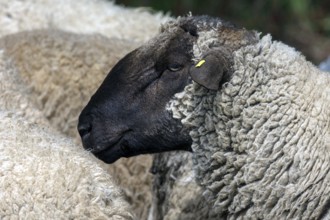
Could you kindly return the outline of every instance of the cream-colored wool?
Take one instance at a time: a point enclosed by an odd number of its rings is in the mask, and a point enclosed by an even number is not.
[[[39,124],[48,125],[48,122],[41,112],[36,109],[36,107],[31,100],[31,90],[24,83],[13,64],[4,58],[3,50],[0,50],[0,107],[9,111],[15,111],[17,115],[19,115],[27,118],[31,121]]]
[[[121,57],[138,46],[135,42],[113,38],[109,39],[98,34],[82,35],[84,34],[75,34],[58,30],[32,30],[6,36],[0,39],[0,48],[4,48],[6,56],[10,59],[17,70],[24,83],[10,83],[5,85],[19,87],[26,85],[29,87],[29,92],[28,97],[33,106],[32,110],[26,109],[24,114],[34,114],[41,111],[51,125],[63,133],[75,138],[77,143],[81,145],[80,138],[76,129],[78,116],[84,106],[101,83],[104,78],[109,71]],[[145,220],[151,203],[151,175],[149,171],[152,161],[151,156],[146,155],[139,157],[126,159],[122,159],[111,166],[106,166],[110,173],[124,190],[127,198],[137,216]],[[10,97],[13,92],[9,91],[7,100],[11,103]],[[21,97],[25,92],[18,92]]]
[[[174,154],[166,153],[155,157],[152,168],[156,173],[154,182],[153,193],[153,201],[151,211],[150,219],[223,219],[222,213],[218,213],[213,209],[212,201],[203,196],[203,190],[194,179],[194,170],[192,166],[192,154],[179,152]],[[234,33],[230,31],[230,28],[223,28],[224,24],[218,20],[207,23],[207,19],[193,20],[198,26],[198,38],[193,47],[194,56],[193,61],[197,63],[203,58],[204,54],[209,51],[211,46],[215,47],[231,45],[234,49],[252,43],[242,37],[254,40],[255,32],[248,32],[244,29],[239,29]],[[181,20],[190,19],[194,19],[191,17],[184,18],[179,18],[175,21],[171,21],[162,26],[162,30],[170,35],[164,38],[170,38],[171,34],[175,34],[178,31]],[[166,50],[166,41],[162,40],[163,47],[159,46],[157,37],[155,40],[157,46],[157,50]],[[155,43],[153,41],[149,42],[149,47],[154,47]],[[218,28],[222,31],[219,33],[215,32]],[[219,35],[224,38],[219,39]],[[186,106],[182,106],[184,109]]]
[[[330,183],[330,78],[328,74],[320,71],[305,59],[302,55],[291,48],[279,42],[272,41],[270,36],[266,35],[255,44],[244,46],[236,50],[232,54],[233,65],[230,80],[221,86],[220,91],[210,91],[195,83],[189,85],[171,102],[170,107],[175,117],[180,118],[183,124],[191,128],[194,168],[196,172],[196,178],[205,189],[204,195],[214,203],[213,209],[228,219],[316,219],[328,217]],[[212,49],[211,43],[204,48]]]
[[[5,36],[0,39],[0,48],[3,48],[6,56],[11,60],[26,84],[30,87],[33,92],[32,99],[39,109],[43,111],[47,119],[64,133],[80,140],[76,127],[77,125],[77,119],[81,110],[100,84],[106,75],[119,59],[139,45],[131,41],[112,38],[110,39],[98,34],[83,35],[66,32],[60,30],[46,29],[44,30],[25,31],[15,34]]]
[[[98,164],[93,156],[76,145],[70,140],[56,133],[54,130],[39,126],[31,122],[26,118],[19,116],[15,113],[6,111],[0,108],[0,119],[1,123],[0,134],[0,219],[122,219],[132,219],[134,218],[130,208],[121,191],[115,184],[112,177],[103,169]]]
[[[55,2],[50,0],[31,0],[27,1],[15,0],[10,1],[4,0],[0,0],[0,36],[27,30],[31,30],[45,28],[55,28],[78,33],[99,33],[109,37],[115,37],[125,39],[140,41],[145,41],[157,33],[160,23],[169,19],[169,17],[164,15],[159,12],[151,14],[150,10],[141,8],[134,9],[116,5],[113,2],[105,0],[59,0]]]
[[[16,96],[25,96],[32,101],[20,106],[23,115],[31,115],[40,122],[43,112],[52,125],[55,125],[60,131],[71,136],[77,137],[76,126],[76,120],[79,113],[110,68],[127,52],[137,46],[139,42],[147,40],[157,33],[161,23],[169,19],[169,16],[152,12],[148,9],[140,8],[136,9],[119,6],[110,1],[104,0],[62,0],[58,1],[44,0],[21,1],[17,0],[12,1],[0,0],[0,36],[17,33],[23,31],[48,28],[65,30],[79,34],[91,34],[98,33],[108,37],[120,38],[116,40],[109,40],[100,36],[72,35],[64,33],[43,33],[37,30],[34,34],[28,32],[7,36],[5,40],[6,44],[0,47],[6,49],[7,56],[14,60],[16,66],[28,87],[25,92]],[[124,188],[129,200],[140,219],[145,219],[150,205],[151,196],[150,189],[151,176],[148,171],[151,164],[151,156],[141,156],[137,158],[122,159],[110,167],[110,171]],[[8,102],[7,105],[17,105],[21,102]],[[10,97],[11,92],[6,92],[0,95]],[[42,113],[34,109],[35,104]],[[43,120],[46,124],[48,120]]]
[[[30,99],[33,93],[27,87],[21,79],[15,67],[4,55],[1,50],[0,57],[0,176],[0,219],[133,219],[132,210],[125,199],[121,191],[116,185],[112,177],[103,169],[92,155],[73,143],[73,141],[60,134],[50,127],[43,115],[32,103]]]

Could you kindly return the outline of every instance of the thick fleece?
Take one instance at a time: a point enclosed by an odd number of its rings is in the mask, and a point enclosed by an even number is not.
[[[50,0],[32,0],[28,1],[14,0],[12,1],[0,0],[0,36],[15,33],[21,31],[45,28],[51,28],[60,29],[77,33],[99,33],[109,37],[115,37],[125,39],[140,41],[145,41],[157,33],[160,23],[169,19],[169,16],[165,16],[159,12],[153,13],[149,10],[145,8],[126,8],[122,6],[115,5],[113,2],[105,0],[60,0],[55,2]]]
[[[330,76],[326,73],[319,70],[309,62],[298,52],[280,42],[272,41],[271,36],[267,35],[260,39],[257,43],[239,48],[232,53],[233,66],[230,80],[222,85],[219,91],[211,91],[195,83],[189,85],[171,102],[170,107],[175,117],[181,119],[182,123],[191,128],[190,134],[193,140],[193,158],[197,181],[205,188],[204,195],[213,200],[213,208],[225,218],[230,219],[308,219],[329,218],[330,168]],[[205,48],[211,48],[211,44],[204,43]],[[200,51],[194,51],[197,58]]]
[[[28,118],[32,122],[40,124],[47,126],[49,123],[41,112],[36,109],[36,107],[31,100],[31,96],[32,92],[28,87],[23,81],[19,75],[17,70],[13,64],[4,58],[4,52],[0,49],[0,104],[1,108],[10,111],[14,111],[18,115]]]
[[[0,114],[1,125],[0,131],[0,219],[133,219],[133,215],[129,206],[125,200],[121,191],[115,184],[112,177],[103,169],[99,166],[92,155],[73,144],[71,140],[57,134],[53,130],[38,126],[34,123],[29,122],[26,118],[18,116],[16,113],[5,111],[1,109]]]
[[[0,94],[7,103],[17,105],[18,102],[12,102],[14,89],[10,90],[6,87],[17,87],[16,96],[26,96],[26,103],[32,107],[21,110],[25,114],[38,114],[35,119],[46,118],[50,125],[68,136],[76,138],[76,142],[81,143],[76,127],[79,113],[113,65],[124,55],[139,45],[132,41],[113,38],[107,38],[98,34],[75,34],[59,30],[46,29],[42,30],[26,31],[6,36],[0,39],[0,48],[4,49],[5,56],[11,60],[11,66],[4,67],[7,78],[2,85],[4,92]],[[146,218],[151,202],[151,175],[149,171],[152,160],[150,155],[135,158],[123,159],[115,164],[106,168],[122,188],[135,212],[142,220]],[[11,74],[15,68],[16,74]]]
[[[138,47],[138,44],[131,41],[114,38],[110,39],[98,34],[83,35],[52,29],[27,31],[5,36],[0,39],[0,46],[16,68],[26,84],[30,87],[34,94],[33,100],[37,107],[43,111],[47,119],[64,133],[69,135],[78,139],[78,133],[76,129],[79,112],[113,65],[123,56],[130,51]]]
[[[13,63],[8,60],[1,50],[0,55],[0,174],[0,219],[133,219],[133,211],[129,205],[120,188],[116,186],[114,179],[109,174],[91,154],[85,151],[71,140],[61,135],[50,126],[48,121],[36,107],[31,100],[33,92],[29,89],[20,77]]]
[[[6,55],[12,59],[27,85],[25,92],[17,93],[15,97],[20,102],[10,102],[11,94],[6,87],[17,87],[20,92],[24,86],[20,83],[4,85],[0,84],[4,91],[0,96],[5,98],[6,106],[19,107],[22,115],[28,115],[39,123],[41,120],[47,124],[44,116],[63,133],[73,137],[77,137],[76,127],[77,115],[88,99],[114,64],[129,51],[135,48],[139,42],[146,41],[157,33],[161,23],[170,19],[167,15],[144,8],[128,8],[116,5],[112,2],[107,0],[62,0],[58,1],[44,0],[21,1],[17,0],[12,1],[0,0],[0,37],[10,35],[1,41],[2,45],[0,49],[6,49]],[[110,171],[124,188],[129,200],[140,219],[146,219],[151,199],[150,187],[151,177],[148,171],[151,165],[151,156],[142,156],[138,158],[124,159],[109,168]],[[78,34],[58,33],[56,29],[72,32]],[[54,29],[54,31],[34,31],[38,29],[46,29]],[[118,39],[109,40],[101,35]],[[32,31],[22,33],[15,34],[22,31]],[[100,35],[92,35],[96,33]]]

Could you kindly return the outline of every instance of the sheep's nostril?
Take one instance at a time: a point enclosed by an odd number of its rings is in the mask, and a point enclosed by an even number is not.
[[[90,134],[90,133],[92,130],[92,125],[89,123],[85,123],[87,124],[80,124],[78,127],[78,131],[81,137],[82,138],[83,138],[89,134]]]

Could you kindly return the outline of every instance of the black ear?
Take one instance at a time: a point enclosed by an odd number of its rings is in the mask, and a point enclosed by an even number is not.
[[[212,53],[207,54],[204,58],[195,65],[190,68],[190,75],[193,80],[194,81],[203,86],[211,90],[218,90],[220,86],[220,83],[226,70],[226,63],[223,57],[216,52],[218,51],[215,51]]]

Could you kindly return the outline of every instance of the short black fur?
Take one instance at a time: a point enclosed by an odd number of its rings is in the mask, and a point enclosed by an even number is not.
[[[189,68],[192,64],[192,46],[195,39],[195,33],[182,29],[167,42],[166,50],[155,50],[144,53],[144,48],[137,49],[129,54],[117,63],[105,79],[100,87],[91,99],[80,115],[78,129],[81,135],[83,144],[86,149],[90,150],[99,158],[107,163],[111,163],[122,157],[128,157],[146,153],[153,153],[174,150],[191,150],[191,139],[188,133],[179,120],[174,119],[170,112],[166,109],[166,105],[175,94],[182,91],[189,82]],[[188,29],[195,29],[192,26]]]

